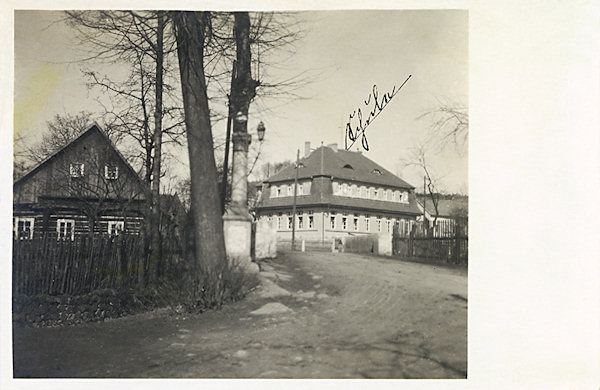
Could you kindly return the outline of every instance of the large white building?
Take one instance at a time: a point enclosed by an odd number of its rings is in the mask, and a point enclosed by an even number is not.
[[[300,160],[298,168],[298,184],[296,202],[296,226],[295,233],[297,239],[325,241],[347,235],[370,234],[380,232],[392,232],[393,226],[397,225],[403,231],[408,232],[420,212],[416,202],[414,187],[368,158],[361,153],[337,149],[337,145],[321,146],[310,154],[310,144],[306,142],[304,158]],[[265,182],[257,203],[256,212],[258,218],[267,219],[276,226],[279,240],[290,240],[292,233],[292,215],[294,192],[295,166],[289,166],[268,178]]]

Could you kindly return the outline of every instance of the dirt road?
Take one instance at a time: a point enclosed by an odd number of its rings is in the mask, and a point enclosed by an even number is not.
[[[232,378],[246,377],[283,378],[465,378],[467,369],[467,271],[352,254],[296,253],[282,255],[276,260],[263,264],[263,285],[244,300],[220,310],[197,315],[175,315],[166,310],[98,323],[59,328],[14,328],[14,377],[197,377]]]

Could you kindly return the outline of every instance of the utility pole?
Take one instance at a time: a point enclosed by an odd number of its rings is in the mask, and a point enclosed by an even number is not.
[[[423,191],[424,189],[423,196],[423,228],[425,233],[427,233],[427,229],[425,224],[426,222],[426,200],[427,196],[426,191],[426,176],[424,176],[424,182]]]
[[[297,158],[295,168],[294,192],[293,199],[292,222],[292,251],[296,250],[295,249],[295,236],[296,214],[296,205],[297,189],[298,177],[299,159],[299,155],[300,151],[298,148],[297,153]]]

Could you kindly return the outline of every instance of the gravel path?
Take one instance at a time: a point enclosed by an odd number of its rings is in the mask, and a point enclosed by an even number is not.
[[[197,315],[174,315],[165,310],[98,323],[59,328],[14,328],[14,377],[204,377],[227,378],[251,377],[266,378],[465,378],[467,369],[467,270],[404,262],[384,258],[351,254],[311,253],[283,253],[277,259],[263,264],[262,286],[244,300],[220,310]]]

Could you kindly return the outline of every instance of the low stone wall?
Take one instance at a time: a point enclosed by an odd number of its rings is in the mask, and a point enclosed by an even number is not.
[[[152,300],[147,297],[139,297],[132,293],[118,293],[110,288],[103,290],[97,290],[91,293],[79,296],[17,295],[13,296],[13,322],[23,325],[36,327],[70,325],[88,322],[102,321],[109,318],[114,318],[142,311],[149,307],[142,302]]]
[[[360,236],[352,236],[344,237],[343,241],[344,245],[344,252],[359,253],[378,253],[378,241],[376,235],[362,235]]]
[[[344,252],[365,253],[373,253],[381,255],[390,256],[392,255],[392,235],[389,233],[378,233],[376,234],[353,236],[349,236],[343,237],[343,242]]]
[[[277,257],[277,231],[275,226],[266,219],[260,219],[256,222],[255,243],[255,255],[256,259],[268,259]]]

